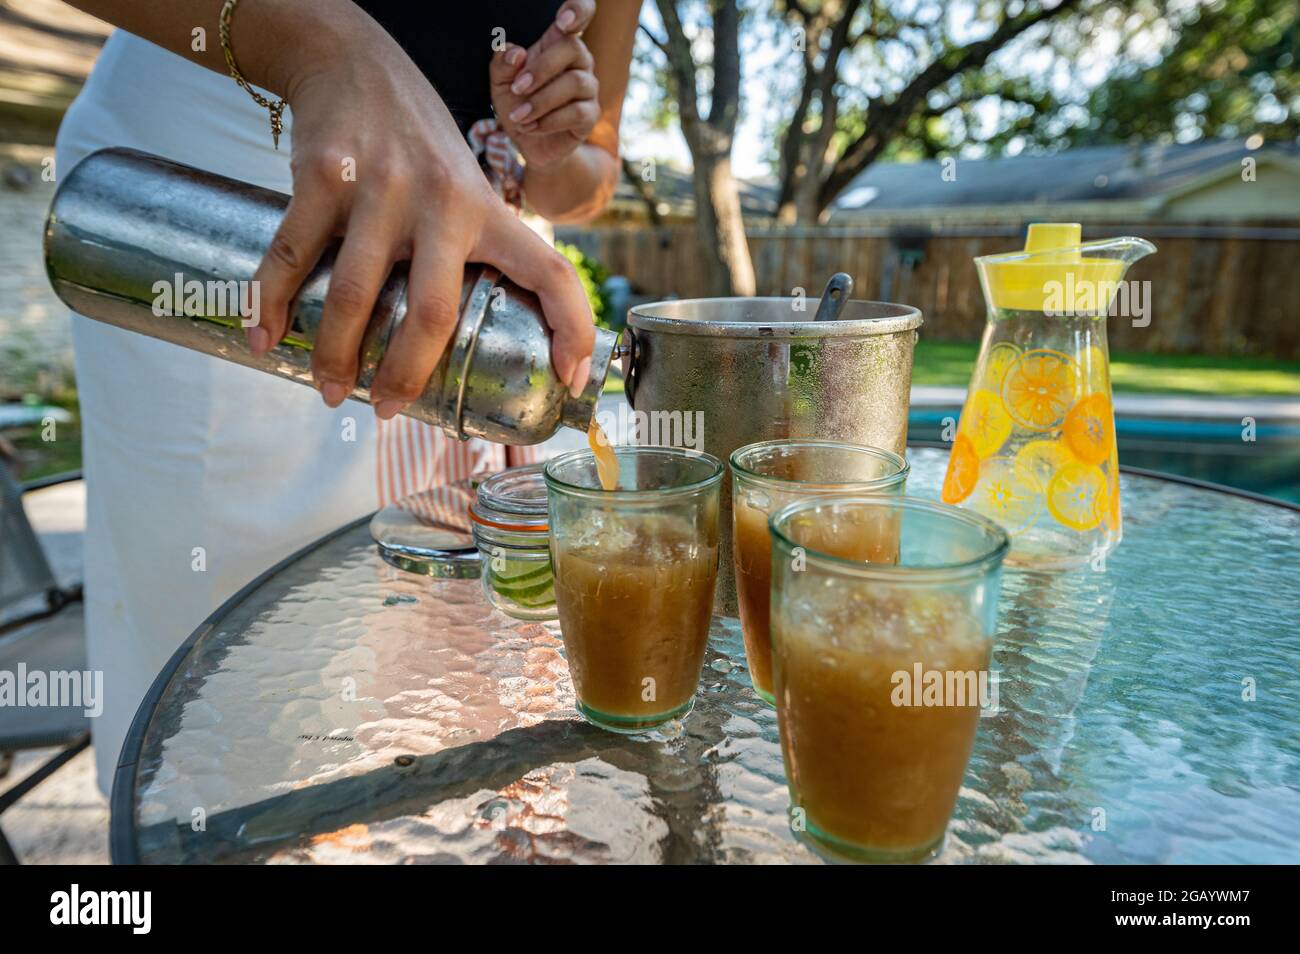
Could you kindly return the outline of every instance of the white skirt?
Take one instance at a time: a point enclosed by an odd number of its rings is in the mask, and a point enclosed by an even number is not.
[[[437,484],[541,457],[528,449],[504,448],[479,441],[456,443],[437,429],[404,417],[379,423],[369,408],[351,400],[330,411],[315,390],[75,315],[71,315],[83,428],[83,458],[88,506],[85,552],[86,624],[90,667],[104,673],[104,711],[92,726],[99,785],[108,793],[125,733],[148,687],[175,650],[215,608],[258,574],[312,540],[399,497]],[[87,83],[65,117],[57,139],[56,171],[66,172],[93,151],[110,146],[127,146],[289,194],[291,116],[278,152],[273,150],[267,113],[231,80],[121,30],[108,40]]]

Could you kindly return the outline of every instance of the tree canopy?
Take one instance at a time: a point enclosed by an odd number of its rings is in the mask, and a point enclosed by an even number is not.
[[[651,93],[645,110],[660,124],[679,123],[691,153],[701,243],[716,260],[719,294],[742,293],[753,280],[730,166],[738,122],[745,118],[754,83],[765,91],[764,137],[778,188],[778,220],[815,223],[856,177],[880,159],[1010,153],[1083,144],[1250,136],[1294,140],[1300,133],[1300,76],[1295,67],[1300,38],[1300,0],[1011,0],[656,0],[657,22],[644,22],[638,76]]]

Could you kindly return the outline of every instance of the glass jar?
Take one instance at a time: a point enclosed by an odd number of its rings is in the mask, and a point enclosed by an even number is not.
[[[513,618],[536,621],[557,619],[550,549],[550,534],[546,489],[541,465],[529,465],[509,469],[488,477],[479,486],[476,499],[469,509],[475,542],[481,555],[482,568],[481,577],[485,595],[493,606]]]
[[[710,455],[663,447],[623,446],[615,448],[619,472],[616,490],[603,490],[591,451],[575,451],[550,460],[545,470],[550,499],[556,590],[563,640],[580,713],[593,724],[614,732],[636,733],[685,716],[692,707],[705,657],[718,567],[721,463]]]
[[[886,450],[859,444],[823,440],[783,439],[745,445],[731,455],[733,511],[733,552],[741,628],[754,692],[770,704],[776,704],[772,691],[769,610],[771,583],[771,545],[768,526],[770,513],[804,497],[851,493],[862,494],[903,493],[910,468],[903,458]]]

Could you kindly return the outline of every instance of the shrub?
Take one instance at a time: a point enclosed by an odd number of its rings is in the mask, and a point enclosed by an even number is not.
[[[610,329],[611,304],[604,285],[609,276],[608,272],[599,262],[587,255],[579,247],[566,243],[557,241],[554,247],[575,266],[591,307],[597,325],[603,328]]]

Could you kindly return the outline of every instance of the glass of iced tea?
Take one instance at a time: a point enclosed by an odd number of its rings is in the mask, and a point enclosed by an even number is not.
[[[773,562],[771,622],[775,690],[782,747],[792,806],[791,827],[814,851],[839,861],[894,862],[921,860],[939,852],[970,756],[982,708],[996,708],[996,687],[989,674],[1002,562],[1010,544],[1006,532],[991,520],[948,505],[904,496],[817,497],[794,503],[772,514]],[[884,563],[861,557],[858,547],[862,533],[878,534],[885,525],[893,528],[893,551]]]
[[[731,455],[733,511],[733,553],[741,627],[751,681],[757,695],[773,704],[769,615],[772,561],[768,522],[769,514],[792,502],[812,496],[851,492],[860,494],[903,493],[909,467],[902,457],[883,449],[836,441],[787,439],[762,442],[741,447]],[[862,537],[858,542],[861,558],[881,562],[888,556],[877,548],[892,546],[894,537],[888,533]]]
[[[592,724],[617,732],[639,732],[686,715],[692,706],[703,663],[718,565],[721,462],[709,455],[670,448],[632,446],[615,448],[618,480],[612,490],[603,489],[594,453],[583,450],[560,455],[546,463],[555,595],[564,644],[580,712]]]

